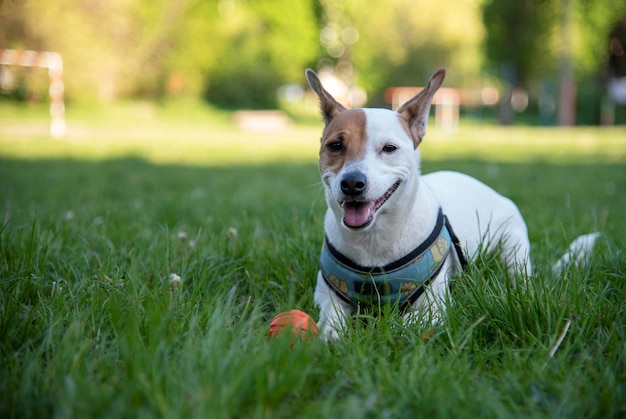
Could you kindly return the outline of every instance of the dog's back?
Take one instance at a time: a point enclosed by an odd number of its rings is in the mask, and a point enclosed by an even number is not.
[[[500,244],[504,244],[504,261],[510,268],[523,270],[527,273],[531,273],[531,265],[529,256],[530,246],[526,224],[517,206],[511,200],[495,191],[490,187],[474,178],[461,173],[449,171],[441,171],[422,176],[422,183],[429,188],[440,204],[461,242],[461,246],[468,256],[472,256],[482,247],[486,247],[488,251]]]

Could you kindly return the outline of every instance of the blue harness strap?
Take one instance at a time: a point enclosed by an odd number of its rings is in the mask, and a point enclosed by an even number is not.
[[[322,251],[320,261],[322,277],[334,292],[343,300],[352,304],[364,303],[369,305],[398,302],[402,305],[409,305],[415,302],[424,292],[424,288],[440,272],[453,244],[463,263],[465,260],[460,249],[460,245],[441,209],[439,209],[436,225],[433,231],[425,241],[413,251],[401,259],[383,267],[364,267],[356,264],[334,248],[326,237]]]

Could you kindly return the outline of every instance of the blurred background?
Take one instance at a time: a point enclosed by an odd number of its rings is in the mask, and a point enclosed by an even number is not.
[[[395,99],[412,90],[387,88],[422,86],[439,66],[448,68],[445,86],[452,89],[447,98],[461,116],[505,124],[558,125],[626,124],[626,0],[243,0],[1,0],[0,5],[0,49],[55,51],[63,57],[66,107],[139,100],[164,103],[183,100],[203,102],[220,109],[279,109],[294,119],[308,113],[304,68],[316,68],[333,94],[351,105],[392,106]],[[48,76],[43,72],[26,67],[2,65],[0,69],[0,102],[48,102]]]

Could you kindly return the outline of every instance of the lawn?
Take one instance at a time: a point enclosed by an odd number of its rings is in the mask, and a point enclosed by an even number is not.
[[[68,138],[54,141],[46,136],[46,120],[27,112],[0,112],[0,314],[0,417],[285,417],[626,417],[626,128],[601,129],[499,128],[467,122],[454,134],[431,129],[423,145],[423,172],[449,168],[472,174],[515,200],[528,221],[536,273],[526,285],[509,286],[491,255],[482,254],[457,281],[453,293],[454,302],[441,326],[402,326],[394,308],[382,307],[383,316],[354,318],[343,340],[328,344],[315,340],[290,347],[289,339],[267,339],[268,323],[276,313],[296,307],[317,316],[311,297],[323,234],[322,221],[325,205],[315,162],[321,126],[295,125],[279,133],[245,133],[230,126],[227,114],[172,115],[146,105],[102,118],[83,114],[70,118]],[[603,233],[589,264],[554,276],[549,268],[577,235],[598,230]]]

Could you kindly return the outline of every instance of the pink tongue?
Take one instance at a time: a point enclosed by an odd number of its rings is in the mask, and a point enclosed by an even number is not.
[[[360,203],[352,202],[345,202],[343,206],[344,214],[344,222],[347,226],[352,227],[360,227],[367,223],[370,218],[370,214],[374,204],[373,202]]]

